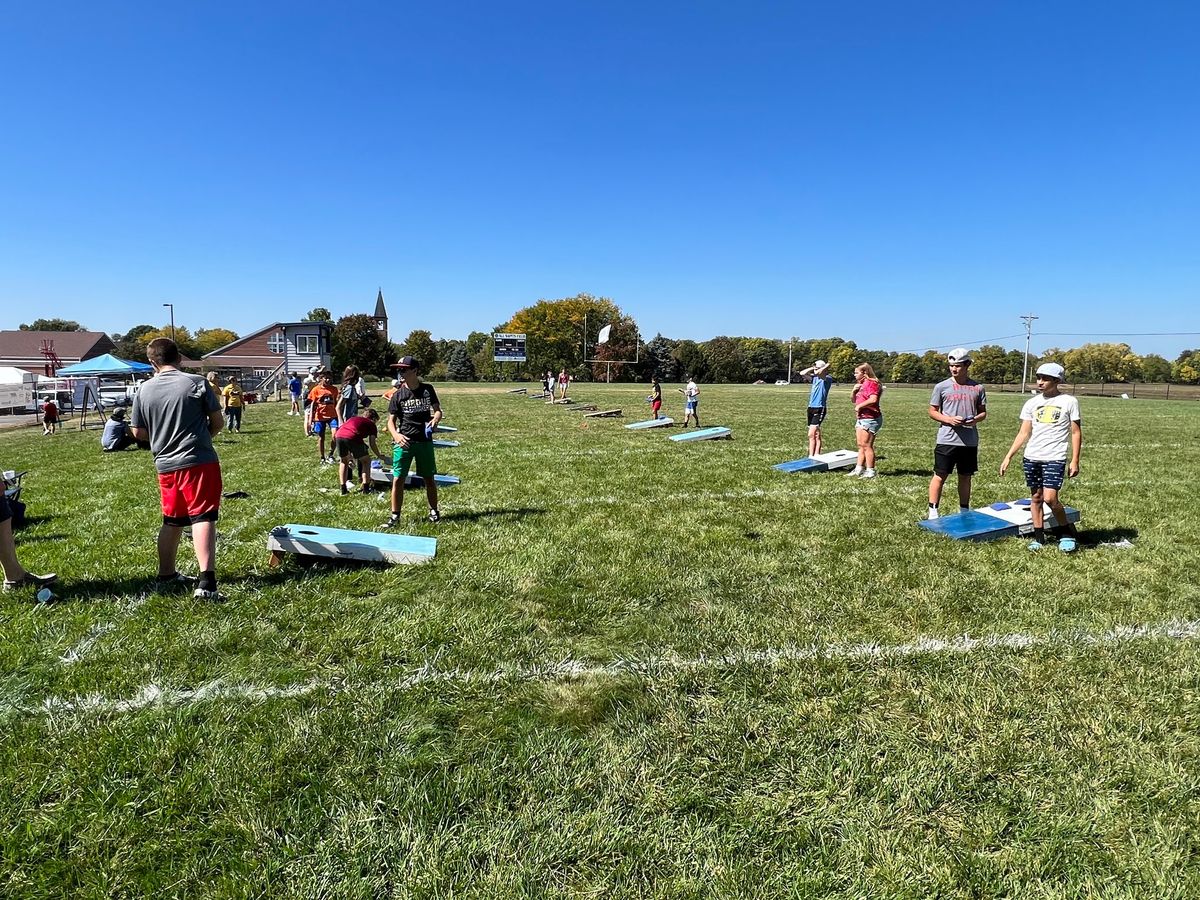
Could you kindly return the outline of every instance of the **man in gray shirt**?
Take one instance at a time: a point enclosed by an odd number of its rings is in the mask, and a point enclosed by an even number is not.
[[[929,519],[939,518],[938,508],[945,480],[957,468],[960,512],[969,510],[972,478],[978,467],[978,423],[986,418],[986,396],[983,386],[967,377],[971,360],[967,349],[957,348],[947,356],[951,377],[935,385],[931,396],[929,414],[932,419],[939,423],[934,454],[934,474],[929,486],[927,515]]]
[[[182,372],[178,367],[180,356],[176,343],[159,337],[148,344],[147,355],[156,375],[140,388],[134,402],[131,425],[135,439],[149,441],[158,474],[163,517],[157,543],[159,567],[157,581],[160,589],[195,585],[194,598],[217,601],[225,599],[217,590],[215,567],[216,524],[222,493],[222,479],[219,461],[211,439],[224,427],[220,402],[204,378]],[[195,580],[178,572],[175,565],[183,527],[192,527],[193,545],[200,573]]]

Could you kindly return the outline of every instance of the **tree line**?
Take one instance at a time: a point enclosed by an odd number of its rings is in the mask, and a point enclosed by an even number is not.
[[[932,350],[919,354],[865,348],[840,337],[783,340],[758,337],[719,336],[700,342],[657,335],[643,344],[636,323],[610,299],[582,293],[573,297],[538,301],[487,331],[471,331],[465,339],[434,339],[430,331],[415,328],[398,344],[380,334],[371,315],[355,314],[334,321],[327,308],[310,309],[303,321],[332,321],[331,354],[335,371],[352,364],[377,377],[388,377],[395,360],[409,354],[421,362],[427,378],[434,381],[485,381],[534,380],[547,370],[567,369],[574,380],[646,382],[655,374],[667,382],[683,381],[688,375],[706,383],[755,383],[789,379],[789,354],[794,374],[819,358],[829,362],[834,380],[851,382],[856,365],[868,361],[883,380],[895,383],[931,383],[946,378],[945,353]],[[1042,361],[1063,364],[1072,382],[1105,382],[1200,383],[1200,349],[1185,350],[1173,361],[1155,354],[1138,355],[1125,343],[1088,343],[1076,348],[1049,348],[1029,360],[1029,374]],[[1024,352],[993,345],[972,348],[971,376],[980,382],[1019,385],[1025,364]],[[174,337],[184,355],[195,359],[239,338],[235,332],[221,328],[190,330],[176,324]],[[172,335],[170,326],[138,325],[126,332],[111,335],[121,358],[142,359],[150,339]],[[493,332],[526,333],[527,362],[499,363],[493,360]],[[21,330],[87,330],[76,321],[39,318]],[[598,343],[600,329],[611,325],[608,342]]]

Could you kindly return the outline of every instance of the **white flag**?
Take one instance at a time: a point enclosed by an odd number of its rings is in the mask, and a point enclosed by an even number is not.
[[[603,344],[607,342],[609,338],[611,329],[611,325],[605,325],[600,331],[598,337],[597,344]]]

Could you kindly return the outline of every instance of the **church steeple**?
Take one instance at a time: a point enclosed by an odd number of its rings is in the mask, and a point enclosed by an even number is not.
[[[373,318],[375,320],[377,329],[381,332],[386,340],[388,337],[388,318],[381,287],[378,292]]]

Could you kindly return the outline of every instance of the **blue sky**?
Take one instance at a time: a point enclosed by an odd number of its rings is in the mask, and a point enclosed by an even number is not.
[[[1200,336],[1135,336],[1153,332],[1200,332],[1196,301],[1200,279],[1200,77],[1196,52],[1200,7],[1190,3],[921,2],[627,3],[116,3],[7,4],[0,36],[0,328],[55,315],[109,332],[166,320],[162,302],[174,302],[178,324],[245,331],[325,305],[337,316],[370,310],[380,285],[388,301],[394,339],[420,327],[446,338],[489,329],[536,300],[586,292],[613,298],[651,336],[705,339],[719,334],[849,338],[866,347],[909,351],[996,340],[1019,347],[1023,313],[1037,313],[1035,349],[1125,338],[1138,352],[1174,356]]]

